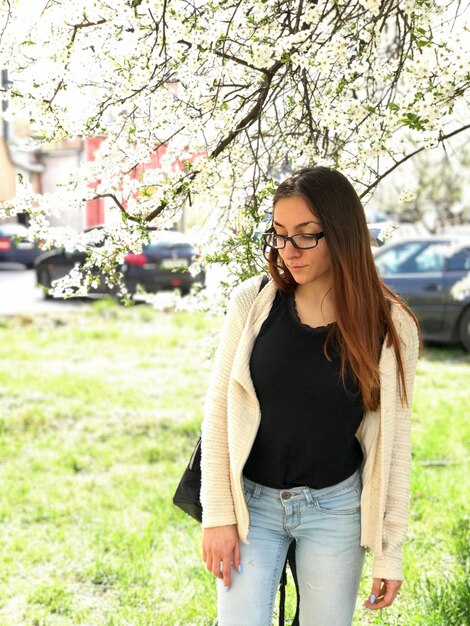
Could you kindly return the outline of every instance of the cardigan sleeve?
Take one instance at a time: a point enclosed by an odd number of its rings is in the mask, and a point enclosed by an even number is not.
[[[201,491],[201,502],[203,510],[202,527],[209,527],[236,524],[237,520],[235,513],[230,483],[230,469],[228,444],[227,407],[228,389],[233,361],[236,351],[250,307],[255,298],[259,288],[259,277],[245,282],[235,289],[230,300],[220,337],[205,403],[202,428],[201,465],[202,476]]]
[[[375,556],[373,564],[372,577],[394,580],[403,580],[402,561],[402,546],[407,529],[408,511],[410,490],[411,450],[411,409],[415,376],[419,352],[419,339],[417,327],[414,320],[403,310],[400,330],[399,334],[401,338],[401,351],[405,374],[407,397],[408,402],[403,406],[401,401],[399,389],[397,388],[395,423],[391,457],[390,471],[385,506],[385,511],[383,523],[382,554]]]

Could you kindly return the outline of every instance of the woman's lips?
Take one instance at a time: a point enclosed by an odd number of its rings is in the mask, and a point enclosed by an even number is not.
[[[302,269],[307,266],[289,266],[289,270],[298,271]]]

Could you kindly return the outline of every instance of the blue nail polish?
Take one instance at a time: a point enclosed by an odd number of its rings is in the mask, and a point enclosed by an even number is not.
[[[371,604],[375,604],[376,600],[376,598],[375,594],[371,594],[369,598],[370,605]]]
[[[238,568],[238,572],[239,574],[243,574],[243,566],[241,563]]]
[[[226,592],[230,591],[230,587],[229,586],[225,586],[224,588]]]

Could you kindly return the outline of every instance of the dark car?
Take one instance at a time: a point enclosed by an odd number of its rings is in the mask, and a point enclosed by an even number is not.
[[[451,236],[431,236],[408,239],[389,243],[375,252],[375,261],[379,273],[387,284],[405,299],[419,320],[424,340],[439,342],[460,342],[470,352],[470,239],[457,239]]]
[[[22,264],[28,267],[32,267],[35,260],[42,252],[37,243],[33,242],[28,239],[28,230],[24,225],[17,223],[4,223],[0,225],[0,263],[15,263]]]
[[[196,252],[193,246],[182,233],[171,230],[159,230],[150,228],[150,243],[143,246],[142,253],[128,253],[120,270],[126,287],[130,294],[135,294],[140,286],[148,293],[178,288],[183,295],[188,293],[195,282],[203,286],[205,282],[205,276],[202,272],[196,276],[192,276],[188,268],[195,259]],[[68,251],[64,249],[57,249],[43,253],[36,261],[35,265],[37,284],[46,288],[45,295],[48,296],[47,290],[51,288],[53,281],[63,277],[76,265],[83,265],[86,259],[86,252],[77,250]],[[101,279],[101,284],[93,290],[92,294],[113,293],[113,289],[108,286],[105,281]],[[90,241],[94,240],[92,232],[102,227],[87,230],[90,234]]]

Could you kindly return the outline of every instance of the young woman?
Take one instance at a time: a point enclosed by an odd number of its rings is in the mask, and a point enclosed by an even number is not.
[[[410,462],[410,409],[419,348],[417,321],[409,309],[380,279],[375,268],[363,207],[351,184],[340,172],[323,167],[304,168],[282,183],[274,196],[273,226],[265,235],[265,248],[272,280],[259,292],[260,278],[248,280],[235,290],[230,301],[208,393],[202,436],[203,561],[218,580],[218,626],[270,626],[276,593],[289,544],[295,539],[301,626],[349,626],[353,619],[365,550],[374,552],[371,593],[364,606],[378,610],[393,603],[402,581],[401,548],[407,526]]]

